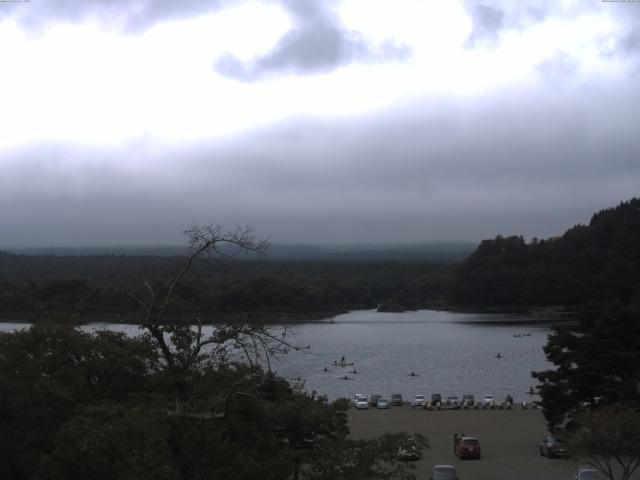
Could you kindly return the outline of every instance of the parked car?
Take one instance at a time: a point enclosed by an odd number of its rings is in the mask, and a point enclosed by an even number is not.
[[[413,436],[407,436],[402,444],[399,449],[398,454],[399,459],[408,461],[415,460],[419,460],[422,455],[422,448],[415,440]]]
[[[437,403],[441,403],[442,402],[442,398],[441,394],[437,393],[435,393],[431,395],[431,404],[434,405]]]
[[[591,468],[581,468],[576,471],[575,480],[604,480],[603,475],[598,470]]]
[[[448,396],[446,401],[445,404],[445,408],[448,409],[459,409],[461,408],[461,404],[459,398],[456,396]]]
[[[358,409],[368,409],[369,405],[368,400],[366,396],[362,394],[356,394],[354,400],[354,406]]]
[[[425,400],[424,396],[419,394],[416,394],[412,402],[412,406],[416,407],[420,407],[424,406]]]
[[[469,406],[473,406],[475,402],[475,399],[473,395],[471,394],[464,394],[462,398],[462,406],[464,407]]]
[[[403,402],[403,398],[401,394],[399,393],[393,393],[391,396],[391,404],[395,406],[401,406]]]
[[[389,402],[388,400],[384,398],[380,398],[379,400],[378,398],[376,405],[378,409],[388,409],[389,407]]]
[[[540,444],[539,450],[541,456],[545,456],[551,458],[567,457],[569,454],[565,443],[559,439],[555,437],[550,437],[545,438]]]
[[[481,406],[484,408],[490,407],[494,405],[495,401],[493,395],[487,394],[485,394],[481,401]]]
[[[431,473],[430,480],[459,480],[455,467],[451,465],[433,465]]]
[[[477,459],[481,459],[481,447],[478,438],[471,436],[462,436],[459,440],[456,446],[455,454],[461,459],[471,459],[469,458]]]
[[[372,406],[376,406],[379,399],[383,397],[380,395],[374,394],[376,395],[371,395],[370,401],[370,405]]]

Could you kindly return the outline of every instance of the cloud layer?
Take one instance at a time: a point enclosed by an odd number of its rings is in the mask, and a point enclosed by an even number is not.
[[[329,72],[343,65],[351,63],[376,63],[401,60],[405,60],[411,56],[411,50],[408,46],[388,40],[378,45],[373,45],[365,39],[361,33],[346,28],[336,14],[330,8],[333,2],[320,2],[312,0],[283,0],[282,2],[292,21],[292,28],[282,36],[273,49],[266,54],[254,58],[246,63],[228,52],[217,60],[214,67],[220,74],[241,81],[253,81],[277,74],[312,74]]]
[[[250,32],[234,28],[210,38],[207,21],[196,25],[179,24],[147,33],[152,25],[232,7],[227,0],[210,2],[120,1],[93,0],[77,6],[75,2],[1,5],[0,14],[32,33],[56,24],[99,25],[82,50],[83,27],[37,38],[24,38],[0,24],[0,34],[17,40],[16,52],[0,51],[8,65],[0,115],[0,247],[181,243],[181,230],[193,223],[254,224],[260,233],[278,242],[337,243],[418,242],[428,240],[478,240],[500,234],[544,237],[559,234],[577,222],[587,222],[592,213],[640,193],[640,146],[637,141],[640,10],[635,4],[540,2],[536,9],[511,2],[464,1],[442,15],[410,0],[398,0],[399,8],[407,8],[394,28],[385,28],[391,12],[383,2],[379,19],[348,23],[339,2],[277,0],[289,21],[288,29],[274,29],[265,45],[235,49]],[[205,39],[220,42],[209,49]]]
[[[327,120],[300,118],[223,141],[205,141],[158,150],[155,145],[126,145],[111,151],[74,150],[62,145],[43,145],[13,156],[0,172],[0,200],[3,222],[1,245],[179,243],[181,230],[193,222],[252,223],[262,234],[280,242],[412,242],[426,240],[478,240],[502,233],[544,237],[559,234],[576,223],[588,221],[591,213],[637,194],[640,149],[634,139],[634,106],[640,99],[638,92],[609,92],[592,84],[567,98],[565,94],[545,95],[540,91],[528,92],[536,100],[524,101],[502,95],[463,107],[452,101],[431,102],[423,99],[371,116]],[[591,97],[588,103],[581,98],[588,91]]]

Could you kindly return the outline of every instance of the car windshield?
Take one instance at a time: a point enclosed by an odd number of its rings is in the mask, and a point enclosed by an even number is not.
[[[455,480],[456,476],[456,473],[454,469],[434,469],[432,473],[432,479],[435,480]]]
[[[476,439],[475,439],[466,438],[462,440],[462,444],[467,445],[479,445],[479,441]]]

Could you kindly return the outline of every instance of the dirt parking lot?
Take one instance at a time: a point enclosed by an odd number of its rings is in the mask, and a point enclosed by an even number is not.
[[[550,459],[540,456],[538,448],[540,442],[547,434],[545,421],[540,410],[464,410],[442,411],[412,410],[408,405],[382,410],[371,408],[367,410],[349,409],[351,433],[352,438],[362,438],[380,435],[385,432],[420,432],[429,439],[431,449],[425,450],[422,459],[415,462],[417,478],[421,480],[429,479],[431,465],[442,463],[456,466],[460,480],[569,480],[575,478],[576,465],[572,459]],[[458,460],[453,451],[453,433],[473,435],[480,439],[483,457],[479,460]]]

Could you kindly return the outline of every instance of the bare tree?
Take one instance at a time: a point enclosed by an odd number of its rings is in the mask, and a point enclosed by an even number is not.
[[[169,282],[163,285],[146,280],[136,287],[110,287],[129,297],[140,309],[139,326],[146,330],[161,352],[168,370],[185,371],[202,359],[203,348],[210,345],[211,355],[223,360],[232,351],[240,352],[252,367],[258,366],[260,360],[265,360],[270,371],[270,357],[274,354],[297,348],[286,340],[286,328],[277,333],[245,316],[236,316],[231,322],[216,326],[206,339],[202,329],[202,321],[198,315],[184,315],[183,307],[177,293],[180,285],[199,260],[212,260],[216,262],[242,254],[263,254],[268,245],[267,241],[256,240],[253,227],[237,227],[231,231],[219,225],[193,225],[183,233],[189,238],[189,250],[183,262]]]
[[[611,480],[629,480],[640,465],[640,412],[625,408],[605,407],[600,409],[587,412],[577,418],[577,429],[569,436],[569,446],[575,455],[591,465]]]

